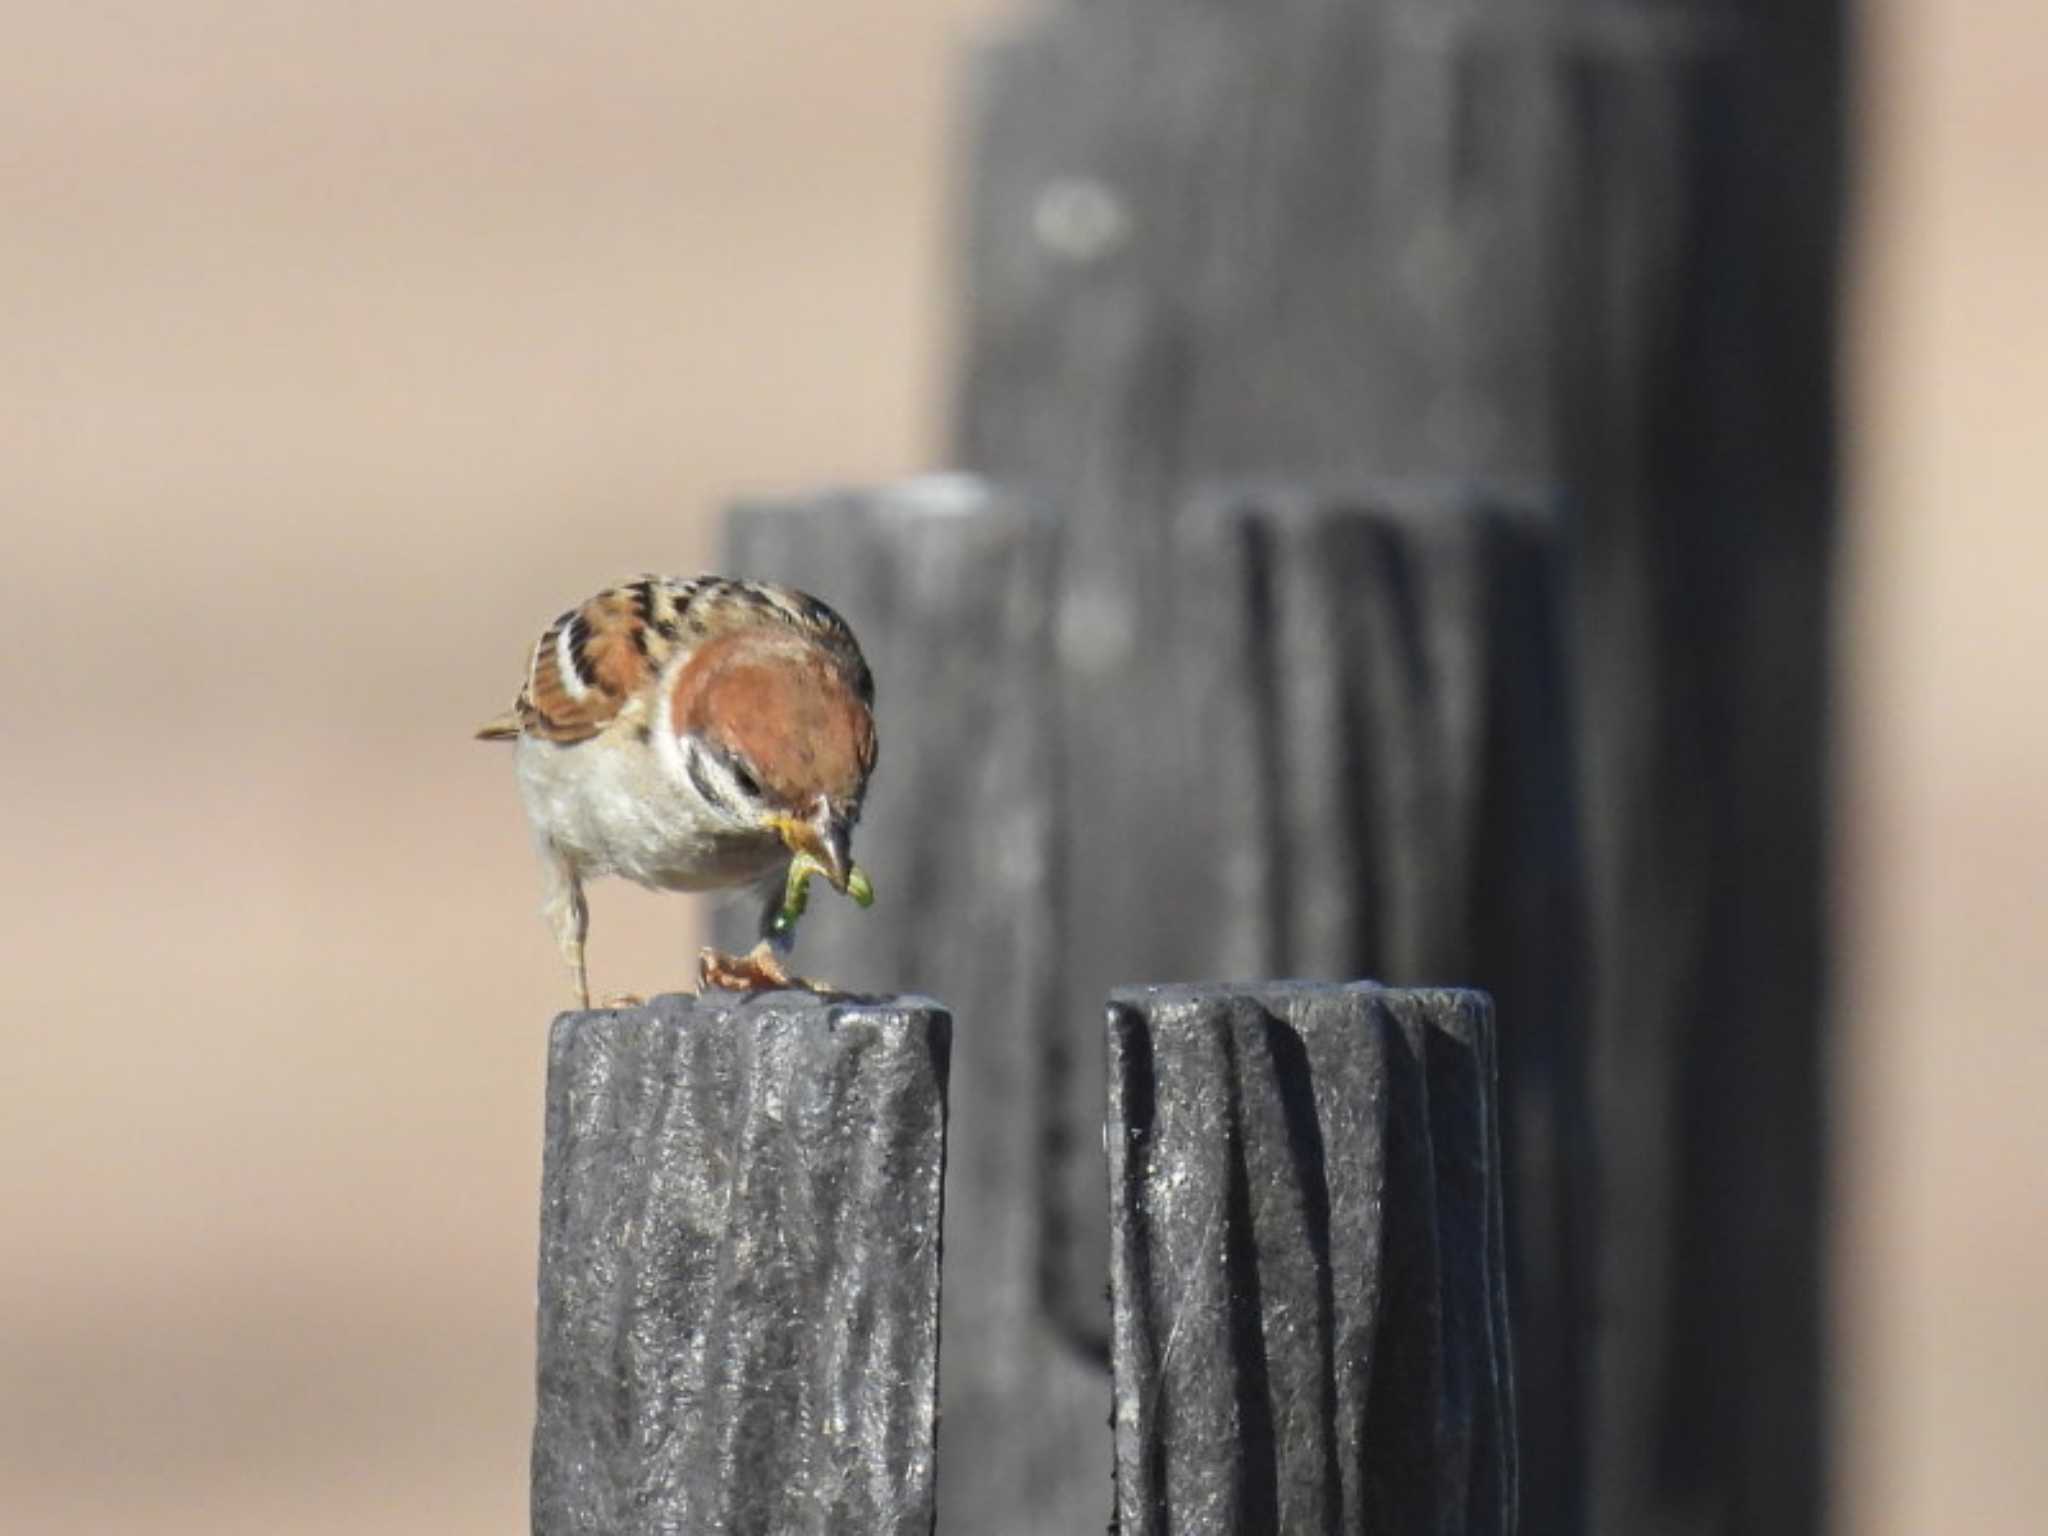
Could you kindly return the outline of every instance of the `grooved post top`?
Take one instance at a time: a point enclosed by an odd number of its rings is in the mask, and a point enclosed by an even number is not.
[[[748,1034],[779,1049],[826,1051],[845,1047],[836,1037],[848,1027],[904,1047],[921,1038],[935,1045],[942,1063],[951,1037],[952,1015],[943,1004],[923,995],[817,994],[799,991],[742,994],[712,990],[700,994],[666,993],[634,1006],[564,1011],[553,1020],[550,1037],[551,1056],[590,1034],[618,1038],[653,1025],[696,1028],[715,1026]]]
[[[1180,983],[1113,988],[1106,1004],[1112,1022],[1142,1018],[1153,1031],[1171,1031],[1203,1023],[1232,1008],[1254,1007],[1297,1026],[1361,1023],[1375,1005],[1389,1009],[1397,1021],[1436,1028],[1468,1044],[1478,1044],[1478,1032],[1489,1028],[1493,1002],[1485,992],[1467,988],[1390,987],[1370,980],[1337,983],[1308,980],[1282,979],[1223,983]]]
[[[1504,1268],[1490,1002],[1482,992],[1297,982],[1122,988],[1108,1000],[1108,1121],[1117,1517],[1126,1536],[1226,1536],[1245,1531],[1465,1530],[1472,1536],[1512,1536],[1517,1478]]]

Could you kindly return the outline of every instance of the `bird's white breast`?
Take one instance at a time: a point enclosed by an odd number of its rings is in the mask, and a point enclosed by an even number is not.
[[[777,838],[737,830],[703,801],[684,777],[667,772],[653,751],[606,736],[566,746],[524,736],[516,743],[516,771],[522,799],[537,837],[552,845],[586,877],[615,874],[657,889],[706,890],[746,883],[766,875],[788,855]]]

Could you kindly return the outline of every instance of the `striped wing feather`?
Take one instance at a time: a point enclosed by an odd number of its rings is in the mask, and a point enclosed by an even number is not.
[[[647,688],[677,651],[738,625],[780,621],[806,628],[850,666],[865,697],[873,688],[854,638],[838,615],[817,600],[785,588],[715,577],[689,579],[646,576],[608,588],[556,619],[534,644],[526,679],[513,709],[484,724],[476,734],[480,740],[512,739],[526,733],[563,745],[588,740],[630,711],[647,707]]]

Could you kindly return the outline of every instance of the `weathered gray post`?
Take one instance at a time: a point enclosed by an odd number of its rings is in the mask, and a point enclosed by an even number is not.
[[[551,1032],[541,1230],[538,1407],[533,1453],[532,1527],[537,1536],[666,1536],[703,1530],[756,1536],[929,1535],[933,1529],[940,1252],[950,1015],[923,998],[851,1002],[777,993],[757,1000],[664,996],[641,1008],[562,1014]]]
[[[1117,1505],[1120,1536],[1357,1536],[1384,1531],[1506,1536],[1515,1529],[1515,1434],[1504,1273],[1491,1006],[1479,993],[1273,983],[1120,990],[1108,1004],[1108,1131]]]
[[[1060,1205],[1047,1185],[1056,1119],[1046,1112],[1073,1072],[1058,1008],[1061,916],[1052,899],[1059,853],[1048,616],[1053,608],[1048,521],[1022,498],[961,475],[748,505],[729,518],[725,559],[730,568],[789,581],[827,597],[860,635],[876,677],[881,756],[855,846],[878,891],[871,911],[815,899],[795,953],[799,968],[848,986],[930,990],[948,998],[964,1023],[954,1043],[948,1247],[940,1491],[941,1531],[996,1536],[1017,1529],[1081,1531],[1100,1525],[1109,1497],[1102,1425],[1109,1388],[1099,1358],[1073,1349],[1046,1304],[1048,1254],[1064,1250]],[[748,915],[733,912],[724,937],[743,942]],[[1100,1104],[1092,1122],[1075,1131],[1100,1146]]]
[[[1571,7],[1401,6],[1370,0],[1195,6],[1170,0],[1038,4],[977,62],[955,454],[996,483],[1028,486],[1056,516],[1055,711],[1062,836],[1055,901],[1064,933],[1059,1052],[1072,1066],[1048,1142],[1061,1245],[1048,1259],[1047,1307],[1082,1344],[1097,1333],[1106,1238],[1090,1124],[1102,1091],[1086,1022],[1110,985],[1218,974],[1217,933],[1227,931],[1231,973],[1471,984],[1494,990],[1515,1026],[1505,1119],[1516,1304],[1525,1338],[1532,1524],[1550,1532],[1582,1529],[1597,1227],[1590,1187],[1585,930],[1564,556],[1575,503],[1561,493],[1553,397],[1587,322],[1555,308],[1563,276],[1590,235],[1571,210],[1578,184],[1555,154],[1560,82],[1604,46],[1661,45]],[[1230,738],[1195,724],[1264,711],[1283,728]],[[1211,520],[1245,489],[1250,516],[1220,531]]]
[[[1067,673],[1052,619],[1071,595],[1053,581],[1057,529],[1020,499],[965,476],[741,507],[727,525],[729,567],[815,589],[850,619],[875,665],[883,753],[857,843],[880,895],[871,912],[823,902],[807,917],[798,962],[844,984],[940,990],[971,1024],[956,1042],[941,1527],[985,1533],[1086,1528],[1106,1502],[1100,1435],[1108,1338],[1100,1040],[1089,1020],[1114,981],[1203,974],[1357,976],[1385,964],[1407,975],[1476,976],[1494,986],[1515,1024],[1504,1053],[1535,1179],[1516,1191],[1529,1242],[1565,1271],[1578,1250],[1558,1191],[1583,1174],[1583,1111],[1570,1094],[1576,894],[1551,509],[1511,489],[1443,484],[1361,486],[1353,496],[1269,487],[1219,488],[1190,508],[1156,574],[1184,611],[1128,729],[1146,731],[1149,818],[1108,827],[1060,765],[1076,723],[1060,702]],[[1069,866],[1123,862],[1130,905],[1111,914],[1067,894]],[[1583,1345],[1558,1297],[1541,1291],[1530,1313],[1546,1364]],[[1092,999],[1075,998],[1074,965],[1108,971]]]
[[[1002,484],[1029,485],[1058,521],[1058,764],[1067,833],[1058,864],[1072,1089],[1054,1152],[1065,1242],[1048,1292],[1059,1316],[1086,1317],[1103,1253],[1086,1019],[1109,984],[1207,973],[1171,925],[1144,922],[1160,865],[1199,810],[1170,754],[1187,702],[1173,680],[1209,611],[1179,588],[1174,551],[1187,517],[1217,484],[1265,483],[1328,499],[1372,484],[1515,480],[1570,509],[1560,553],[1570,604],[1552,617],[1575,687],[1560,702],[1585,848],[1582,898],[1477,877],[1456,964],[1419,969],[1379,940],[1415,929],[1377,918],[1353,974],[1498,986],[1504,964],[1531,980],[1546,924],[1560,993],[1534,1014],[1502,1002],[1519,1062],[1505,1101],[1516,1301],[1524,1342],[1525,1513],[1545,1535],[1810,1530],[1825,1480],[1819,1403],[1826,740],[1843,7],[1839,0],[1416,4],[1379,0],[1193,5],[1180,0],[1045,0],[976,62],[956,459]],[[1370,849],[1352,899],[1368,913],[1423,888],[1386,874]],[[1297,699],[1315,702],[1312,651],[1289,648]],[[1501,718],[1528,722],[1542,696],[1500,694]],[[1594,1198],[1583,1175],[1587,1132],[1605,1143]],[[1487,827],[1510,828],[1510,797],[1487,802]],[[1547,839],[1525,826],[1507,838],[1524,858]],[[1372,743],[1394,718],[1373,711],[1356,739]],[[1340,885],[1295,858],[1288,877]]]

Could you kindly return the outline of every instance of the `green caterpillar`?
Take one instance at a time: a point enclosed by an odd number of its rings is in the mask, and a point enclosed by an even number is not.
[[[807,906],[809,882],[813,876],[826,874],[825,868],[811,853],[799,852],[791,859],[782,904],[771,921],[769,929],[770,937],[778,941],[788,940],[792,935]],[[853,864],[847,876],[846,893],[859,907],[868,908],[874,900],[872,884],[859,865]]]

